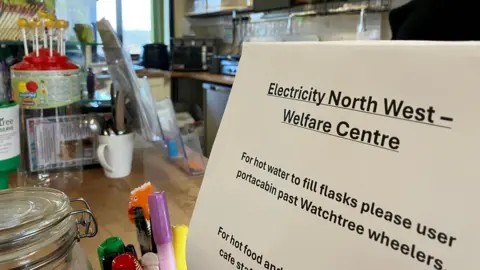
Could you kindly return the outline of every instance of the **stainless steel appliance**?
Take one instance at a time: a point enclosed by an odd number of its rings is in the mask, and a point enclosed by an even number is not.
[[[221,123],[226,106],[230,95],[231,87],[227,86],[220,85],[208,83],[203,83],[204,101],[204,111],[205,115],[204,119],[205,135],[205,155],[209,157],[213,145],[219,128]]]
[[[172,39],[172,69],[176,71],[207,71],[211,65],[212,61],[218,50],[219,40],[215,39],[184,38]]]
[[[211,67],[208,72],[219,74],[228,75],[232,75],[232,76],[236,75],[240,58],[240,56],[234,55],[230,55],[226,56],[215,56],[212,63]]]

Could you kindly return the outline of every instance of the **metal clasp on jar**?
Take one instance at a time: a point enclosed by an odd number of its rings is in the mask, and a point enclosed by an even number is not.
[[[84,205],[85,209],[73,210],[66,218],[69,216],[73,216],[76,220],[78,233],[76,238],[79,242],[81,238],[92,238],[97,234],[98,230],[97,222],[93,213],[87,201],[82,198],[75,198],[70,200],[71,204],[78,202]],[[93,227],[91,226],[93,223]],[[83,227],[83,232],[82,230]]]

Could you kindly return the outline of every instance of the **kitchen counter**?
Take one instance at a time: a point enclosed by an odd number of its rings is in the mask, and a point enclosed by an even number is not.
[[[123,179],[106,179],[101,169],[83,170],[83,182],[79,189],[65,192],[71,197],[82,197],[89,203],[98,223],[98,233],[95,238],[81,240],[81,245],[86,251],[94,269],[100,269],[96,251],[97,247],[102,241],[111,236],[118,236],[122,238],[125,244],[135,244],[136,250],[140,252],[136,236],[135,226],[131,224],[127,216],[127,211],[130,191],[146,182],[151,182],[156,191],[166,191],[172,224],[189,224],[203,177],[198,177],[189,176],[166,160],[154,148],[140,148],[135,150],[133,166],[131,175]]]
[[[235,76],[224,75],[211,73],[207,72],[190,72],[166,71],[151,69],[142,69],[136,71],[137,75],[141,77],[145,76],[149,78],[186,78],[198,80],[208,82],[221,84],[226,85],[233,85],[234,80]]]

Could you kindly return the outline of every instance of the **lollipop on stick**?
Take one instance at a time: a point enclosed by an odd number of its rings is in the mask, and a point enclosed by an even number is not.
[[[57,19],[56,15],[51,13],[47,13],[46,18],[46,20],[49,20],[55,22],[55,24],[52,28],[52,38],[51,36],[52,41],[52,45],[53,45],[53,39],[55,39],[55,35],[53,34],[57,31],[55,31],[56,27],[56,23]],[[57,52],[59,52],[59,48],[57,46]],[[54,48],[52,46],[50,47]],[[47,30],[48,32],[48,29]]]
[[[38,11],[37,15],[40,20],[42,24],[42,28],[44,28],[46,27],[46,22],[48,15],[45,11],[41,10],[39,11]],[[46,29],[43,29],[43,48],[47,48],[47,34],[45,30]]]
[[[63,21],[63,26],[61,30],[62,34],[62,47],[63,55],[66,55],[66,30],[67,30],[69,26],[69,22],[67,21]]]
[[[28,42],[26,30],[29,26],[29,24],[27,20],[23,18],[20,18],[17,23],[18,27],[21,29],[23,38],[24,44],[25,55],[28,55]]]
[[[59,41],[60,43],[60,51],[61,55],[65,55],[65,30],[68,28],[69,24],[67,21],[63,20],[59,20],[56,22],[56,26],[60,31]]]
[[[53,32],[56,24],[55,21],[49,19],[45,21],[45,25],[47,29],[48,32],[49,42],[50,57],[54,56],[53,55]]]
[[[30,25],[34,30],[34,36],[35,34],[34,43],[34,48],[37,58],[39,55],[39,33],[38,33],[40,26],[41,28],[41,23],[39,20],[33,19],[31,20],[30,21]]]
[[[60,53],[61,47],[61,45],[59,33],[59,30],[56,26],[56,30],[57,36],[56,34],[57,44],[57,52]]]

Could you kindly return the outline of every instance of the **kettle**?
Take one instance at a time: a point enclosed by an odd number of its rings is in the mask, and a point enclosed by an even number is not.
[[[154,43],[152,44],[147,44],[143,46],[142,65],[146,68],[158,69],[165,70],[169,70],[170,64],[170,59],[167,47],[165,44],[159,43]]]

